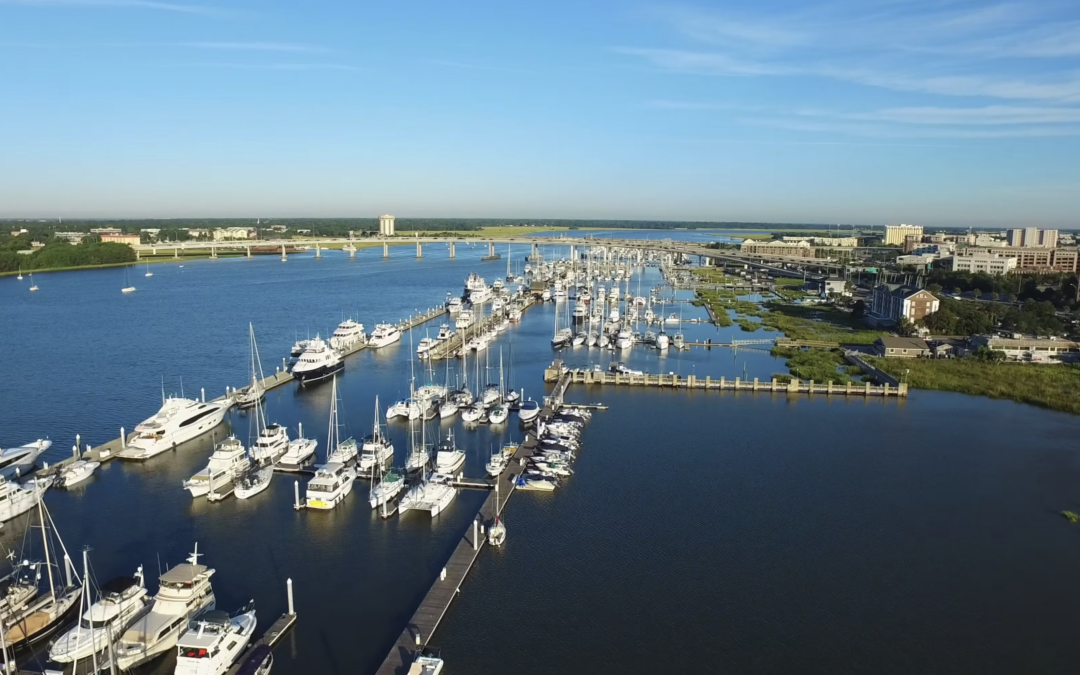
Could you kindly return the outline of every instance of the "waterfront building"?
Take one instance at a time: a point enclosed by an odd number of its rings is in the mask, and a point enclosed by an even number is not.
[[[228,228],[215,228],[213,232],[213,238],[216,241],[231,240],[243,240],[256,238],[256,232],[255,228],[245,227],[230,227]]]
[[[853,248],[859,245],[859,238],[854,236],[848,237],[826,237],[816,236],[807,238],[796,236],[783,236],[781,241],[791,243],[802,243],[808,241],[816,246],[837,247],[844,247]]]
[[[994,275],[1002,275],[1007,274],[1015,270],[1017,266],[1017,257],[999,253],[989,252],[973,252],[969,249],[955,255],[952,259],[952,271],[960,271],[976,273],[984,273]]]
[[[970,339],[972,349],[983,347],[1002,352],[1008,360],[1036,362],[1044,362],[1056,359],[1063,359],[1074,360],[1080,353],[1080,342],[1065,340],[1038,338],[983,336],[975,336]]]
[[[915,236],[921,239],[923,235],[923,226],[903,224],[899,225],[889,225],[885,227],[884,245],[904,245],[905,237],[910,235]]]
[[[747,239],[740,246],[740,253],[750,255],[767,255],[814,258],[814,247],[804,239],[792,242],[777,240],[764,242]]]
[[[379,217],[379,235],[384,237],[393,236],[395,233],[395,217],[392,215],[383,215]]]
[[[931,351],[927,342],[920,338],[896,337],[884,336],[876,340],[874,344],[875,349],[880,356],[889,357],[907,358],[928,357]]]
[[[909,286],[882,283],[873,290],[868,318],[878,324],[896,324],[903,317],[913,323],[937,311],[940,307],[940,300],[929,291]]]
[[[79,244],[87,235],[87,233],[81,232],[61,232],[59,231],[54,233],[54,237],[58,239],[65,240],[72,244]]]
[[[119,243],[134,246],[140,244],[140,235],[136,234],[112,234],[106,233],[100,235],[102,243]]]
[[[1030,227],[1028,228],[1016,228],[1008,230],[1007,241],[1009,247],[1050,248],[1056,248],[1058,241],[1058,230],[1046,230]]]

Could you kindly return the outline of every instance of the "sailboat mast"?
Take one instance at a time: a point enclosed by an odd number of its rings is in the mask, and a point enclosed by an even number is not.
[[[42,532],[42,538],[44,547],[45,561],[49,581],[50,595],[54,603],[56,599],[55,585],[52,573],[49,545],[44,516],[43,502],[41,493],[39,491],[38,498],[38,502],[39,520]]]
[[[328,430],[327,452],[328,458],[333,453],[336,446],[334,443],[334,437],[336,428],[337,406],[337,395],[336,374],[332,382],[332,398],[331,407]]]

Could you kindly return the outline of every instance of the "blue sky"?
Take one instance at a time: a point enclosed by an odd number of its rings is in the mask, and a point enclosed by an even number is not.
[[[211,0],[0,0],[0,216],[372,216],[388,211],[400,216],[546,217],[1000,225],[1080,226],[1080,9],[1075,2],[990,2],[893,0],[671,4],[580,0],[576,2],[370,2]]]

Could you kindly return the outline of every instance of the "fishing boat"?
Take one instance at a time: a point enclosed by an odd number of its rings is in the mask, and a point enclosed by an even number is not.
[[[150,611],[137,619],[120,637],[114,649],[114,660],[119,669],[126,671],[155,659],[173,648],[191,618],[215,608],[216,600],[210,579],[216,571],[198,563],[198,545],[186,562],[171,568],[159,577],[159,588]]]
[[[57,478],[57,486],[65,488],[70,488],[90,478],[96,470],[101,466],[100,462],[79,459],[64,468]]]

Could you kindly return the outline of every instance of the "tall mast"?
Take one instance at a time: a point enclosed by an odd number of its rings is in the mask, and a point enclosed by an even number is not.
[[[334,375],[332,385],[332,399],[328,430],[327,453],[328,459],[333,453],[336,447],[334,441],[335,433],[337,426],[336,422],[337,412],[337,394],[336,375]]]
[[[45,564],[47,569],[50,591],[50,595],[54,604],[56,599],[55,586],[52,572],[49,545],[44,516],[44,511],[42,501],[42,493],[38,492],[38,501],[39,521],[41,526],[45,557]]]

